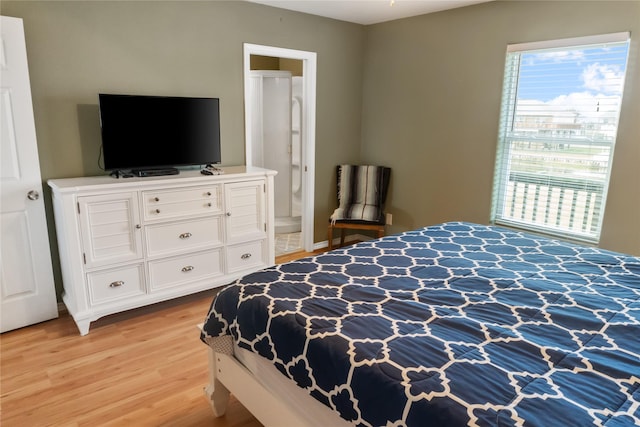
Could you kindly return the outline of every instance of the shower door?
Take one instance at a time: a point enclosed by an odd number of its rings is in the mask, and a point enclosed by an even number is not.
[[[294,102],[292,95],[292,80],[291,73],[287,71],[251,71],[250,77],[251,99],[252,164],[277,171],[275,179],[275,234],[297,232],[301,231],[300,210],[301,176],[300,172],[301,156],[299,128],[300,122],[298,118],[295,128],[292,118],[292,106]],[[298,99],[295,111],[300,111]],[[293,146],[294,139],[297,144]]]

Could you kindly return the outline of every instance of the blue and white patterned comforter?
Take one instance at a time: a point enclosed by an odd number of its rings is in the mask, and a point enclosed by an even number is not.
[[[358,426],[640,426],[640,258],[565,243],[494,227],[465,223],[446,223],[372,241],[274,267],[247,276],[221,291],[211,306],[201,338],[207,343],[215,336],[232,335],[240,347],[259,353],[307,392]]]

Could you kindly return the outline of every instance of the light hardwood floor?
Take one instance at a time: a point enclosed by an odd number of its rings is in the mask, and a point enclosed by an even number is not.
[[[259,423],[233,396],[225,417],[215,418],[203,393],[207,378],[207,358],[205,345],[200,341],[196,325],[203,322],[216,291],[202,293],[107,317],[92,323],[89,335],[81,337],[70,315],[64,313],[57,319],[2,334],[0,338],[0,423],[2,427],[25,426],[166,426],[261,427]],[[277,262],[286,262],[309,254],[301,252],[277,258]]]

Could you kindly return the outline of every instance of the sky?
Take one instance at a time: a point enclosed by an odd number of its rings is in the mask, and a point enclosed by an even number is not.
[[[619,99],[621,95],[627,56],[628,45],[624,44],[611,47],[596,47],[567,50],[552,50],[527,53],[522,53],[518,96],[518,100],[533,100],[551,104],[576,98],[575,94],[582,94],[582,97],[615,97]],[[612,84],[604,84],[607,80],[615,82]]]

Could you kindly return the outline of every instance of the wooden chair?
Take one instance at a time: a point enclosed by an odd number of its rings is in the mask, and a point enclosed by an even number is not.
[[[340,246],[344,245],[345,229],[377,231],[377,238],[384,237],[386,219],[384,211],[384,206],[388,189],[391,169],[387,167],[366,165],[338,165],[336,169],[337,175],[337,185],[338,207],[331,216],[328,231],[328,242],[329,250],[333,249],[333,229],[341,229]]]

